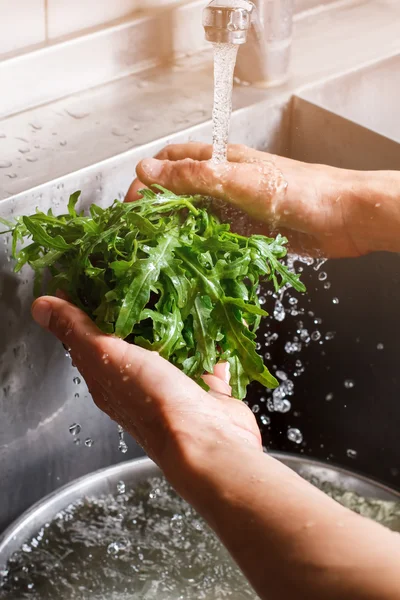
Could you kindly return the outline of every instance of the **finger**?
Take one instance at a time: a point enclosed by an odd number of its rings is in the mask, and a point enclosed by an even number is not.
[[[124,200],[124,202],[133,202],[138,200],[142,197],[139,191],[146,188],[148,186],[145,186],[137,177],[132,183],[129,188]]]
[[[163,160],[177,161],[189,158],[198,161],[206,161],[211,159],[213,149],[212,145],[198,142],[192,142],[184,144],[171,144],[163,148],[155,157],[156,159]],[[265,153],[261,152],[240,144],[230,144],[228,147],[228,153],[227,157],[229,162],[245,162],[250,159],[256,157],[265,159]]]
[[[155,155],[155,159],[162,160],[168,160],[175,161],[190,158],[194,160],[201,161],[209,160],[212,155],[212,146],[208,144],[192,142],[185,144],[172,144],[165,147],[157,154]],[[135,178],[130,187],[126,195],[124,202],[132,202],[138,200],[142,196],[137,192],[146,187],[140,180],[139,178]]]
[[[162,161],[155,159],[145,159],[137,167],[138,176],[146,185],[159,184],[177,194],[186,195],[206,195],[221,199],[243,210],[256,219],[275,222],[280,215],[279,205],[284,196],[286,189],[286,183],[280,171],[271,162],[236,163],[216,164],[188,159],[177,161]]]
[[[149,351],[114,337],[103,334],[84,312],[73,305],[60,299],[52,297],[43,297],[35,301],[32,307],[32,315],[37,323],[54,334],[62,342],[70,347],[74,361],[81,372],[96,379],[106,388],[117,390],[123,394],[132,395],[131,387],[133,382],[136,387],[134,400],[141,401],[154,400],[163,405],[176,401],[184,403],[191,397],[195,398],[203,395],[204,391],[181,371],[154,352]]]
[[[91,336],[96,338],[102,335],[100,331],[85,313],[72,304],[60,298],[48,297],[41,297],[34,302],[32,306],[32,315],[35,321],[42,327],[50,331],[64,344],[72,348],[73,345],[80,345],[83,349],[87,348]]]
[[[212,155],[212,145],[198,142],[191,142],[184,144],[171,144],[163,148],[159,153],[155,155],[155,159],[161,160],[178,161],[189,158],[198,161],[207,161],[211,159]],[[233,162],[249,162],[254,159],[261,160],[265,160],[267,155],[263,152],[252,149],[244,145],[238,145],[232,144],[228,146],[228,161]],[[130,187],[126,195],[124,202],[130,202],[138,200],[141,197],[138,191],[146,187],[139,178],[135,178]]]
[[[231,396],[232,392],[230,385],[218,377],[212,374],[205,374],[201,377],[209,387],[211,392],[213,392],[227,396]]]

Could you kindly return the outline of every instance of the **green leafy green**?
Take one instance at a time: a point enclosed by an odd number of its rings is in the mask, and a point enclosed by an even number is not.
[[[257,293],[260,278],[270,281],[276,291],[289,284],[299,291],[306,291],[297,275],[289,271],[281,260],[286,254],[286,239],[279,234],[275,239],[257,235],[246,237],[234,233],[211,212],[209,203],[200,197],[178,196],[156,185],[156,190],[143,189],[141,201],[127,204],[116,201],[106,209],[92,205],[87,216],[76,211],[80,191],[70,197],[67,214],[54,216],[51,211],[18,218],[15,224],[1,220],[13,233],[13,255],[16,260],[16,272],[28,263],[35,271],[35,293],[43,292],[43,271],[48,269],[52,277],[47,285],[48,294],[61,289],[96,322],[102,330],[159,353],[204,387],[203,372],[211,372],[218,361],[225,360],[229,362],[233,395],[241,400],[245,397],[247,385],[254,380],[272,389],[278,385],[256,350],[256,334],[261,318],[267,314],[259,305]]]

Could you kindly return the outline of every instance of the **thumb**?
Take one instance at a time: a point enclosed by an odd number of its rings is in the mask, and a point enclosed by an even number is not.
[[[128,343],[118,338],[104,334],[86,314],[77,307],[62,299],[51,297],[41,297],[35,301],[32,307],[32,316],[38,324],[52,333],[69,348],[74,362],[86,380],[96,380],[107,389],[112,381],[114,387],[124,390],[132,381],[144,397],[149,396],[161,402],[176,401],[187,402],[188,396],[198,400],[205,392],[181,371],[156,353]]]

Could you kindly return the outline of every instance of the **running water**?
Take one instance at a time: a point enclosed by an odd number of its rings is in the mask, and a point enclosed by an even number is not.
[[[234,44],[222,43],[214,43],[214,103],[212,116],[213,124],[213,148],[212,161],[216,164],[227,162],[227,147],[228,141],[230,120],[232,109],[232,98],[233,76],[236,61],[238,46]]]

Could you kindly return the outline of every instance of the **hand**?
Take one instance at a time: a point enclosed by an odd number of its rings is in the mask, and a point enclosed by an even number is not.
[[[65,300],[52,297],[41,297],[32,306],[32,314],[37,323],[52,333],[69,349],[73,361],[84,378],[95,403],[101,409],[133,436],[151,458],[156,462],[179,491],[185,466],[204,454],[211,455],[217,444],[248,445],[262,453],[261,438],[254,415],[245,404],[230,397],[229,374],[226,364],[217,364],[214,375],[205,374],[204,379],[210,388],[208,393],[159,355],[102,333],[86,314]]]
[[[380,236],[381,228],[378,221],[371,220],[379,215],[375,201],[369,205],[363,204],[365,195],[370,200],[371,190],[364,194],[364,178],[368,177],[368,182],[375,182],[374,175],[326,166],[305,163],[235,145],[229,146],[227,164],[214,165],[209,161],[212,150],[210,145],[195,143],[167,146],[153,159],[142,160],[137,167],[138,178],[132,184],[126,196],[126,202],[137,200],[139,188],[157,183],[178,194],[202,194],[221,199],[248,213],[255,221],[254,226],[267,235],[275,229],[288,237],[291,249],[296,252],[329,257],[356,256],[381,248],[372,246],[376,232],[371,233],[371,227],[375,224]],[[398,226],[393,239],[399,239]]]

